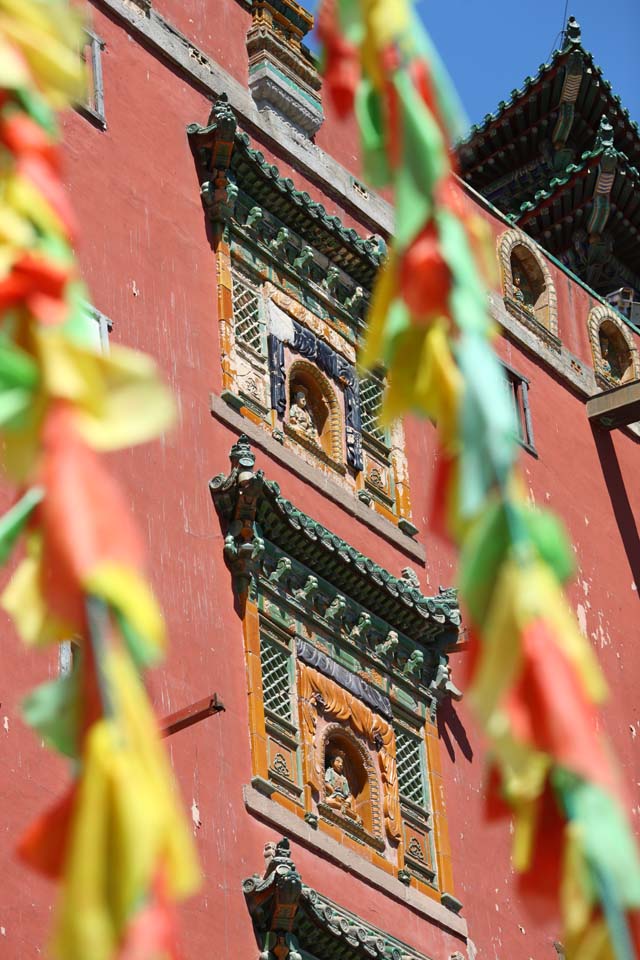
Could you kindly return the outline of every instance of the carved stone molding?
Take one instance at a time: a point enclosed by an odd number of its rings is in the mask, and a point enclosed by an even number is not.
[[[497,245],[500,265],[505,306],[510,313],[526,325],[553,349],[560,350],[561,344],[558,335],[557,295],[549,269],[537,246],[527,235],[516,229],[511,229],[504,232],[498,239]],[[518,248],[521,252],[525,269],[528,261],[532,268],[540,271],[544,286],[533,307],[528,308],[519,300],[512,269],[512,255]]]
[[[273,110],[307,136],[313,136],[322,124],[323,114],[319,93],[321,81],[313,60],[300,43],[313,24],[313,17],[296,3],[289,0],[258,0],[252,7],[253,23],[247,35],[247,50],[249,58],[249,88],[258,107]]]
[[[395,733],[390,724],[375,713],[360,700],[314,669],[298,660],[299,683],[298,689],[303,737],[306,747],[305,779],[319,794],[322,790],[321,769],[317,755],[316,731],[320,698],[324,715],[350,724],[354,731],[367,738],[377,751],[380,772],[383,785],[383,814],[387,835],[393,842],[399,842],[401,835],[401,817],[397,779]]]
[[[637,347],[629,330],[616,311],[603,305],[597,305],[590,310],[588,321],[588,329],[596,379],[606,389],[640,378],[640,361]],[[609,341],[615,340],[614,346],[620,363],[624,368],[620,377],[614,376],[603,358],[600,337],[601,331],[608,335]]]

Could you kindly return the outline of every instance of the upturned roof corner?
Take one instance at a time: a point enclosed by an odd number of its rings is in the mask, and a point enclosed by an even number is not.
[[[319,892],[305,885],[292,859],[290,841],[284,838],[277,842],[271,841],[264,848],[265,867],[263,875],[256,874],[242,882],[245,900],[252,919],[261,957],[282,960],[301,960],[302,954],[322,957],[328,960],[426,960],[425,956],[406,944],[362,919]]]

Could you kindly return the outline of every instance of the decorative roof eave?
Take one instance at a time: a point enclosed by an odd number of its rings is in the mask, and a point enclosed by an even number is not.
[[[457,629],[460,624],[460,614],[455,591],[444,591],[437,597],[426,597],[406,579],[397,578],[298,509],[281,495],[278,484],[272,481],[266,481],[262,500],[257,512],[258,523],[269,540],[294,554],[304,563],[328,581],[392,625],[401,629],[414,639],[426,640],[428,636],[442,633],[443,628]]]
[[[242,435],[230,450],[231,470],[228,475],[219,474],[210,481],[210,491],[215,508],[226,525],[224,552],[225,560],[234,578],[234,586],[241,597],[245,595],[253,578],[261,569],[266,539],[307,566],[316,574],[380,618],[418,643],[429,644],[449,632],[457,634],[461,619],[455,590],[441,590],[438,597],[426,597],[407,579],[397,578],[323,526],[306,515],[282,496],[276,482],[266,480],[262,471],[254,471],[255,457],[247,437]]]
[[[547,189],[536,193],[534,199],[521,204],[519,213],[508,216],[511,221],[522,227],[539,216],[543,210],[554,202],[561,193],[571,189],[576,182],[588,174],[595,160],[609,162],[611,169],[607,172],[628,176],[640,186],[640,173],[637,168],[631,165],[627,156],[610,145],[598,145],[593,150],[583,153],[579,164],[568,164],[563,176],[555,177],[551,180]]]
[[[195,157],[204,205],[212,220],[229,220],[229,193],[235,196],[244,176],[249,169],[262,185],[266,205],[286,206],[286,213],[279,212],[279,217],[331,259],[340,265],[348,264],[348,272],[361,283],[371,287],[384,252],[384,247],[376,237],[362,238],[354,228],[345,227],[338,216],[329,215],[322,204],[313,200],[307,192],[297,190],[292,180],[281,175],[277,166],[269,163],[262,152],[252,148],[249,136],[237,129],[237,119],[223,94],[214,105],[207,125],[191,124],[187,127],[187,134]]]
[[[262,956],[277,957],[281,960],[292,960],[300,955],[299,950],[330,960],[427,960],[424,955],[376,927],[366,922],[315,890],[305,885],[292,860],[289,840],[283,839],[276,844],[272,842],[265,845],[266,870],[263,876],[254,875],[243,882],[243,890]]]
[[[485,136],[494,124],[506,121],[521,105],[523,101],[539,91],[543,84],[556,75],[574,48],[570,50],[554,50],[550,62],[541,64],[535,76],[527,76],[523,82],[523,87],[512,90],[509,101],[500,101],[496,112],[486,114],[481,123],[471,125],[468,135],[456,144],[457,151],[466,146],[470,146],[476,138]]]
[[[474,142],[487,136],[492,127],[508,121],[513,113],[555,76],[576,55],[580,56],[583,62],[583,75],[592,79],[604,92],[605,98],[604,111],[609,117],[613,125],[621,129],[623,138],[631,141],[633,152],[640,156],[640,128],[623,105],[620,97],[612,94],[612,84],[603,78],[602,70],[595,62],[592,54],[582,46],[580,26],[572,16],[568,21],[565,45],[560,49],[554,51],[549,62],[541,64],[536,75],[526,77],[521,88],[513,89],[509,101],[501,101],[495,113],[487,114],[481,123],[472,126],[467,136],[457,144],[457,151],[473,146]]]

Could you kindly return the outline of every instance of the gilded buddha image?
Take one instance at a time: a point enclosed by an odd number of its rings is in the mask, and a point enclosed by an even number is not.
[[[319,438],[318,430],[313,415],[309,402],[306,389],[300,385],[296,385],[293,392],[293,398],[289,412],[289,423],[307,438],[317,443]]]
[[[337,751],[330,756],[329,764],[325,772],[325,803],[339,812],[361,824],[361,819],[357,812],[355,800],[345,771],[345,752]]]

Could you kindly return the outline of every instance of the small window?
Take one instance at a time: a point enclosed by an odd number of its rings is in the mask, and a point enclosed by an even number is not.
[[[609,320],[604,320],[598,329],[598,344],[600,351],[600,372],[604,378],[617,384],[634,380],[634,373],[632,353],[625,338],[616,324]]]
[[[109,335],[113,326],[112,320],[100,311],[92,306],[90,310],[91,315],[97,327],[97,333],[100,347],[103,353],[109,353]]]
[[[96,122],[103,130],[107,127],[104,103],[104,92],[101,54],[105,47],[105,42],[89,29],[85,31],[86,40],[81,55],[87,66],[87,97],[85,102],[78,105],[77,109],[84,115]]]
[[[509,312],[551,347],[557,350],[561,348],[558,332],[557,301],[556,292],[548,266],[540,250],[530,238],[516,230],[508,230],[499,238],[498,246],[505,306]]]
[[[414,736],[400,728],[396,728],[396,756],[399,790],[401,798],[408,800],[419,806],[424,806],[426,801],[424,785],[422,753],[420,739]]]
[[[233,277],[233,293],[232,297],[234,330],[236,342],[248,348],[261,357],[265,355],[265,333],[262,306],[262,299],[258,292],[245,278],[234,272]]]
[[[291,658],[289,652],[274,640],[262,636],[260,642],[261,663],[262,667],[263,702],[266,710],[272,713],[281,720],[292,722],[291,680],[290,671],[290,664]]]
[[[514,248],[511,254],[511,269],[513,288],[513,299],[517,307],[527,313],[543,326],[549,329],[549,310],[545,279],[539,264],[529,250],[522,245]]]
[[[386,429],[380,426],[379,419],[382,406],[385,383],[384,371],[379,368],[365,375],[360,382],[360,395],[362,428],[363,434],[367,434],[384,446],[388,446],[388,434]]]
[[[531,413],[528,400],[528,389],[529,381],[503,362],[508,387],[514,406],[516,417],[517,438],[519,443],[531,453],[537,456],[537,452],[535,448]]]

